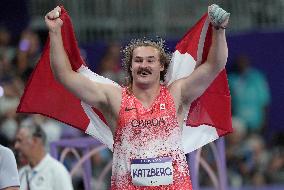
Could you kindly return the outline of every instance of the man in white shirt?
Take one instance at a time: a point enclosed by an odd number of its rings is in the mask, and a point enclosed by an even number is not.
[[[19,176],[18,174],[16,162],[13,152],[9,149],[1,145],[0,146],[0,189],[3,190],[19,190],[20,183],[19,180]]]
[[[15,147],[18,152],[20,157],[25,159],[29,164],[20,169],[19,174],[20,178],[21,190],[73,190],[71,178],[68,172],[62,163],[53,158],[46,152],[45,147],[46,136],[44,132],[41,127],[33,124],[28,124],[30,125],[22,126],[18,131],[16,137]]]

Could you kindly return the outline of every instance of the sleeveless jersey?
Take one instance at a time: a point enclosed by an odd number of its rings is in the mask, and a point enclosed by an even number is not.
[[[129,190],[136,189],[163,189],[168,190],[172,189],[183,190],[192,190],[188,167],[185,155],[182,148],[181,139],[181,129],[178,124],[174,102],[172,97],[168,90],[165,86],[160,86],[160,93],[149,108],[144,108],[140,102],[133,94],[129,94],[126,88],[123,88],[122,93],[122,101],[119,114],[118,124],[114,138],[114,145],[112,173],[111,188],[112,190],[125,189]],[[132,183],[131,170],[131,159],[163,158],[164,157],[168,157],[172,158],[173,174],[173,183],[169,185],[151,186],[136,186]]]

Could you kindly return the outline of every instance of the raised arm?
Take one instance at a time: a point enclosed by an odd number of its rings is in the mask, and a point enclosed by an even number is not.
[[[212,9],[212,6],[210,6],[208,11],[210,16],[211,23],[214,25],[213,30],[212,39],[212,43],[208,55],[207,59],[204,63],[194,70],[192,74],[173,83],[170,87],[175,95],[178,105],[187,105],[194,101],[197,98],[203,94],[203,93],[209,86],[216,77],[225,67],[227,60],[228,55],[228,51],[226,39],[225,34],[225,26],[228,24],[229,14],[222,9],[218,7],[213,8],[218,8],[217,13],[211,13]],[[219,14],[223,15],[223,19],[220,15]]]
[[[61,33],[61,28],[63,21],[59,17],[61,11],[60,7],[56,7],[56,8],[48,13],[45,17],[45,21],[47,26],[49,30],[50,42],[50,62],[53,73],[56,79],[62,84],[70,91],[76,95],[80,99],[98,108],[104,108],[108,106],[112,106],[110,101],[111,94],[117,94],[117,96],[120,96],[120,89],[111,85],[109,85],[93,82],[83,75],[72,70],[69,60],[64,48]]]

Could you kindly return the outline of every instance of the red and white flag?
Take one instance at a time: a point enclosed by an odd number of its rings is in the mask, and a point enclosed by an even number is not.
[[[225,68],[216,78],[204,93],[192,103],[187,114],[185,116],[185,122],[183,128],[183,145],[186,153],[193,151],[212,141],[233,131],[232,129],[231,116],[231,100]],[[207,58],[212,39],[212,25],[211,25],[207,14],[205,14],[186,34],[177,44],[167,75],[167,84],[169,85],[174,81],[190,75],[194,70],[197,67],[205,62]]]
[[[44,115],[62,122],[81,130],[97,139],[106,145],[112,150],[113,146],[113,136],[103,116],[100,111],[83,102],[68,91],[59,83],[55,79],[51,71],[49,53],[50,53],[49,38],[44,48],[41,58],[31,76],[26,86],[25,90],[18,107],[17,112],[22,113],[35,113]],[[186,153],[190,152],[232,131],[231,122],[231,113],[230,96],[226,73],[224,69],[219,75],[203,95],[193,102],[189,110],[188,114],[186,114],[183,129],[183,145]],[[211,42],[212,34],[212,29],[206,13],[201,19],[183,38],[177,45],[173,57],[172,62],[168,71],[167,79],[168,85],[179,78],[190,75],[195,68],[206,60]],[[61,29],[64,47],[66,51],[73,69],[74,70],[97,82],[111,84],[119,86],[119,85],[108,79],[98,75],[89,70],[81,57],[70,18],[64,8],[61,6],[61,18],[64,24]]]

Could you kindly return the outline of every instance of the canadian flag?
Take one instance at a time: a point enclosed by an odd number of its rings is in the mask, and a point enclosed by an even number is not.
[[[81,130],[97,139],[107,146],[112,150],[113,148],[113,136],[107,123],[100,111],[82,101],[69,92],[59,83],[55,80],[50,67],[50,53],[49,38],[48,38],[41,57],[28,82],[17,110],[18,113],[35,113],[44,115],[62,122]],[[183,128],[183,136],[182,140],[185,152],[187,153],[197,149],[206,144],[215,140],[221,136],[232,132],[230,96],[226,73],[224,69],[218,76],[204,93],[204,94],[192,103],[187,114],[186,113]],[[177,45],[167,75],[167,86],[174,81],[191,74],[198,65],[203,63],[206,59],[211,44],[212,32],[212,27],[208,19],[207,13],[205,14],[196,25],[195,24]],[[64,47],[66,51],[73,69],[92,80],[98,82],[112,84],[121,87],[113,81],[96,74],[89,70],[81,57],[70,18],[65,9],[61,6],[61,18],[64,24],[61,29]]]

